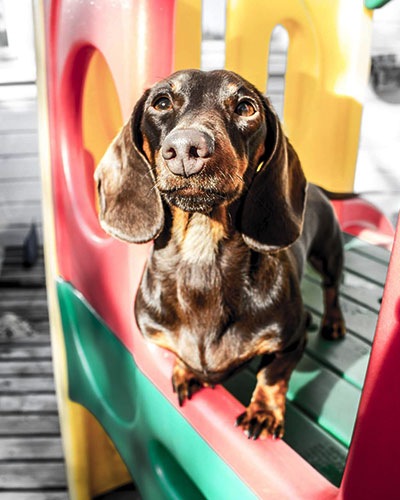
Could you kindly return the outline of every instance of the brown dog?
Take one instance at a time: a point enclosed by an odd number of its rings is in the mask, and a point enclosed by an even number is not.
[[[139,243],[155,240],[153,250],[143,275],[135,306],[137,322],[145,338],[177,354],[171,381],[181,404],[202,386],[218,383],[257,355],[263,355],[256,386],[249,406],[237,420],[249,437],[282,437],[286,394],[289,378],[304,349],[308,316],[303,308],[299,285],[306,259],[323,275],[326,309],[321,328],[322,335],[329,340],[344,336],[344,325],[338,302],[338,289],[342,266],[342,247],[340,230],[329,202],[319,188],[306,182],[297,154],[283,133],[278,119],[267,99],[252,85],[233,72],[188,70],[175,73],[146,91],[137,103],[130,119],[108,149],[95,174],[99,192],[101,225],[107,232],[125,241]]]

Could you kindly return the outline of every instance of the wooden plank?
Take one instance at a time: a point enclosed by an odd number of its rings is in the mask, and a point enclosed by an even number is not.
[[[33,221],[40,224],[42,220],[42,211],[40,198],[36,200],[23,200],[11,203],[9,202],[0,202],[0,215],[2,222],[2,227],[7,227],[9,226],[14,227],[19,224],[25,225]],[[38,180],[30,179],[36,182]]]
[[[5,250],[6,250],[6,261],[11,263],[12,262],[21,262],[22,260],[23,252],[23,248],[20,246],[13,246],[9,245]],[[42,262],[43,261],[44,251],[42,245],[38,250],[38,256],[42,258]]]
[[[25,268],[19,264],[17,265],[9,265],[6,256],[3,266],[0,277],[0,284],[3,283],[8,285],[9,287],[11,283],[21,286],[36,284],[36,285],[40,284],[44,286],[45,282],[45,273],[43,264],[40,260],[35,266],[29,268]],[[1,242],[1,232],[0,234],[0,244]]]
[[[0,379],[0,393],[30,393],[45,392],[54,393],[55,391],[54,381],[52,377],[5,377]]]
[[[38,155],[36,156],[23,158],[17,157],[0,158],[0,177],[1,181],[18,179],[20,180],[33,178],[38,181],[40,180],[40,164]]]
[[[12,245],[17,245],[22,246],[25,238],[30,228],[30,222],[25,225],[11,226],[0,226],[0,246],[5,247]],[[43,235],[42,226],[39,221],[36,221],[38,226],[38,236],[39,244],[43,244]]]
[[[34,334],[40,336],[46,335],[50,335],[50,328],[48,318],[45,319],[47,320],[41,320],[36,322],[32,325],[34,329]]]
[[[3,500],[68,500],[69,496],[67,491],[46,491],[44,490],[39,492],[25,491],[12,492],[8,491],[0,492],[0,499]]]
[[[25,321],[27,321],[28,317],[43,320],[48,317],[47,300],[39,299],[34,299],[22,301],[14,300],[16,301],[8,301],[0,302],[0,318],[1,315],[11,311],[18,316],[24,317]]]
[[[38,293],[36,297],[26,295],[22,295],[14,297],[8,296],[1,298],[0,305],[0,311],[24,309],[30,309],[28,308],[43,310],[47,310],[47,296],[43,297],[43,295]],[[40,271],[43,272],[43,270]],[[3,291],[2,294],[3,297]]]
[[[35,82],[27,82],[23,80],[23,83],[16,85],[12,83],[5,84],[4,80],[2,81],[4,82],[0,87],[0,110],[3,105],[7,109],[13,109],[17,107],[21,107],[25,108],[28,104],[36,106],[37,96],[37,88]]]
[[[0,418],[0,435],[42,435],[40,434],[49,435],[60,435],[60,429],[58,415],[36,415],[22,414],[20,415],[2,415]]]
[[[39,394],[35,395],[29,394],[23,395],[0,395],[0,413],[11,412],[57,412],[57,407],[56,396],[52,394]]]
[[[28,345],[45,345],[43,344],[49,345],[50,339],[49,341],[48,329],[46,333],[40,333],[36,331],[35,324],[32,324],[32,329],[28,335],[20,336],[11,336],[11,338],[6,338],[0,337],[0,350],[4,344],[9,344],[11,339],[12,344],[15,345],[21,344]]]
[[[16,438],[0,437],[0,460],[20,460],[39,459],[41,460],[46,459],[61,460],[63,459],[63,455],[60,437],[48,437],[44,438],[36,437],[30,437],[29,439],[21,437]]]
[[[7,156],[18,156],[26,154],[32,155],[33,154],[38,155],[38,136],[36,131],[29,131],[27,132],[8,132],[0,134],[0,154],[2,157]]]
[[[20,180],[6,180],[0,183],[0,199],[2,203],[9,202],[15,203],[18,202],[22,203],[26,201],[40,201],[42,196],[41,183],[39,179],[27,180],[22,179]],[[31,222],[32,218],[27,214],[28,219],[27,222]]]
[[[5,363],[5,362],[0,363],[0,376],[9,376],[46,375],[53,375],[52,361],[32,361],[28,360],[26,361],[14,361]]]
[[[49,327],[47,310],[43,308],[39,308],[33,315],[31,307],[26,306],[25,308],[9,307],[6,306],[3,311],[0,306],[0,345],[4,345],[4,347],[14,347],[19,344],[38,344],[49,343]]]
[[[25,267],[23,263],[23,257],[13,260],[9,260],[6,254],[3,264],[3,268],[1,274],[6,273],[9,275],[12,275],[12,273],[18,273],[21,271],[28,272],[32,275],[34,272],[43,273],[44,271],[44,262],[42,258],[39,253],[36,261],[33,266],[29,267]],[[9,287],[9,290],[14,289],[16,287]],[[4,289],[7,287],[3,287],[3,291]],[[45,288],[43,286],[42,290]]]
[[[23,251],[21,245],[21,251],[17,252],[12,249],[15,247],[11,247],[7,246],[5,250],[4,265],[4,270],[10,272],[14,272],[22,269],[26,270],[26,268],[23,268]],[[33,272],[33,270],[37,269],[44,270],[44,261],[43,254],[39,245],[38,252],[38,259],[34,266],[28,269],[29,272]],[[38,233],[40,228],[40,224],[38,227]]]
[[[24,318],[24,322],[25,321],[29,323],[37,321],[42,321],[48,319],[48,313],[47,304],[42,304],[37,306],[37,308],[32,304],[15,304],[11,306],[4,306],[0,304],[0,326],[1,324],[1,317],[3,314],[11,312],[15,314],[19,317]]]
[[[64,464],[60,463],[52,463],[50,461],[46,463],[4,463],[0,464],[0,488],[7,489],[26,489],[33,488],[37,489],[44,488],[65,488],[67,484],[66,480]]]
[[[6,108],[0,107],[0,131],[21,131],[19,130],[28,131],[37,131],[38,127],[38,118],[35,100],[25,102],[25,106],[17,106]]]
[[[25,359],[32,360],[44,360],[51,359],[52,355],[50,345],[40,346],[30,345],[26,346],[18,344],[18,345],[3,344],[0,353],[0,361],[17,360],[21,360]]]
[[[30,304],[34,301],[38,300],[43,301],[47,301],[47,294],[45,288],[41,290],[36,290],[9,288],[3,288],[1,292],[0,304],[1,306],[8,305],[14,303],[25,303],[25,302]],[[6,265],[9,265],[8,261]]]

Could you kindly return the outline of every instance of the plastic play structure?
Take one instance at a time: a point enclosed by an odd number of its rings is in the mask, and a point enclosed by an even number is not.
[[[200,66],[201,0],[35,1],[36,43],[37,41],[46,268],[53,351],[60,416],[71,499],[86,500],[135,480],[143,499],[322,499],[399,499],[397,478],[400,459],[400,399],[397,392],[400,382],[400,289],[397,278],[400,272],[400,236],[395,237],[375,338],[363,391],[357,389],[361,399],[352,439],[352,425],[346,435],[329,436],[329,421],[321,432],[330,443],[351,444],[341,484],[341,473],[332,480],[335,463],[332,448],[324,448],[325,471],[318,471],[285,441],[250,441],[232,424],[243,408],[236,393],[223,387],[203,390],[180,409],[170,383],[173,355],[145,342],[136,327],[133,313],[134,295],[151,245],[127,245],[106,235],[98,224],[93,170],[145,88],[177,69]],[[226,36],[226,67],[243,75],[262,89],[266,89],[268,46],[272,29],[279,23],[287,29],[290,39],[286,78],[284,123],[286,131],[298,151],[308,178],[332,191],[352,190],[362,108],[361,93],[367,82],[372,13],[361,0],[283,0],[276,2],[249,0],[229,0]],[[358,200],[338,202],[336,209],[343,228],[356,235],[366,231],[382,243],[392,239],[393,231],[377,210]],[[294,404],[286,432],[301,441],[296,425]],[[371,9],[385,2],[368,1]],[[301,385],[301,372],[293,383]]]

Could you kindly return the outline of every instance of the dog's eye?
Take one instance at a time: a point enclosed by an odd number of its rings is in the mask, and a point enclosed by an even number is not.
[[[167,111],[171,109],[172,109],[172,104],[171,100],[167,97],[163,96],[155,100],[154,104],[153,102],[153,107],[158,111]]]
[[[242,100],[237,106],[235,110],[235,113],[241,116],[247,117],[251,116],[255,113],[255,109],[251,102],[250,102],[246,100]]]

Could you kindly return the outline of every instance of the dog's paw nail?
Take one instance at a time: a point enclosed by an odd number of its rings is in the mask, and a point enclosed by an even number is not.
[[[275,440],[281,437],[282,430],[282,426],[278,426],[275,431],[273,435],[273,439]]]
[[[258,420],[256,418],[252,418],[250,422],[248,427],[249,437],[253,437],[254,433],[255,430],[258,423]]]
[[[262,423],[260,423],[258,427],[254,433],[253,436],[253,440],[257,440],[260,436],[264,428],[264,424]]]
[[[237,418],[235,422],[235,426],[237,426],[241,425],[241,424],[244,419],[246,415],[246,412],[245,412],[241,414],[237,417]]]
[[[185,399],[184,389],[182,385],[179,385],[177,389],[178,398],[179,406],[182,407]]]

